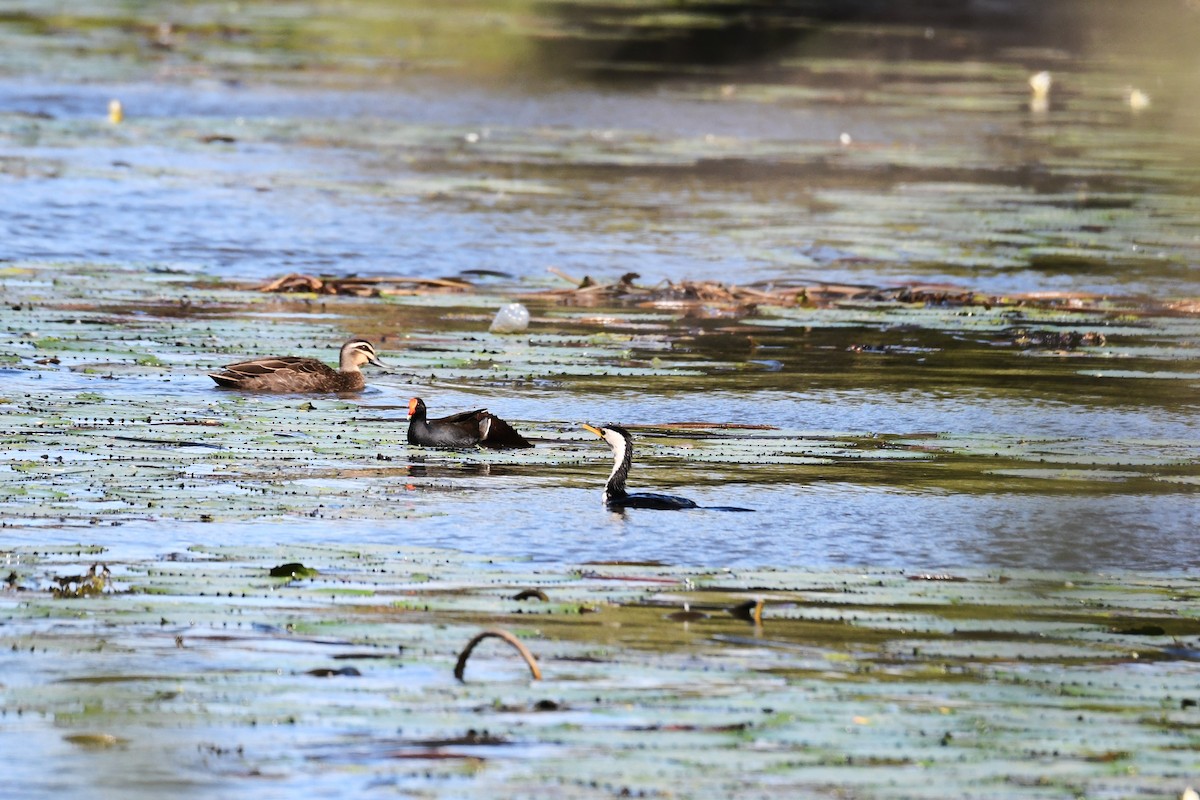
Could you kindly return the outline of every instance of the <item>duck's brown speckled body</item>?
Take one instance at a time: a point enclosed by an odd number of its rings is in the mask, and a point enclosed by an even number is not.
[[[317,359],[293,356],[269,357],[227,365],[222,372],[209,375],[219,386],[247,391],[285,393],[331,393],[354,392],[362,390],[365,384],[360,367],[365,364],[384,366],[378,359],[373,345],[366,340],[357,339],[346,342],[341,348],[339,369],[334,369]]]

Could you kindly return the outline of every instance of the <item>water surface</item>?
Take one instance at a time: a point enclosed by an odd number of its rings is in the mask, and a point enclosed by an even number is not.
[[[721,3],[395,2],[91,2],[86,8],[34,0],[0,11],[0,706],[6,789],[22,797],[304,796],[557,797],[1178,797],[1197,768],[1195,576],[1200,440],[1199,12],[1180,2]],[[216,389],[205,373],[248,356],[295,353],[329,360],[349,336],[371,337],[392,367],[353,397],[248,396]],[[405,444],[405,407],[419,394],[435,415],[488,405],[538,445],[517,453],[423,451]],[[600,500],[611,457],[583,422],[632,425],[638,441],[631,485],[754,512],[607,512]],[[289,272],[470,279],[469,291],[373,297],[261,293],[257,284]],[[606,285],[628,272],[642,288],[707,280],[756,288],[758,300],[690,302],[664,293],[558,294],[586,276]],[[452,670],[466,640],[497,625],[515,632],[543,663],[541,683],[495,641],[478,648],[461,684]],[[489,334],[495,309],[517,298],[533,312],[529,332]],[[270,577],[271,569],[296,561],[317,572],[299,580]],[[1031,93],[1029,77],[1045,69],[1054,83],[1043,105]],[[763,600],[762,622],[729,611]]]

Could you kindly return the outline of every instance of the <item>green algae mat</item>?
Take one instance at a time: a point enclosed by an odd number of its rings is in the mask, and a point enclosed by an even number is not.
[[[1198,773],[1200,622],[1189,544],[1198,462],[1196,442],[1149,428],[1194,385],[1195,318],[1171,308],[1107,300],[1068,310],[1050,305],[859,296],[697,317],[639,303],[581,308],[520,287],[387,297],[277,295],[184,273],[119,270],[104,265],[22,264],[4,272],[5,333],[0,612],[0,742],[11,760],[6,784],[23,796],[47,795],[75,774],[93,791],[134,797],[173,794],[633,797],[1080,797],[1176,796]],[[374,338],[392,371],[368,373],[368,391],[352,396],[247,395],[217,389],[204,373],[246,355],[289,352],[329,358],[350,334]],[[610,456],[577,425],[580,417],[637,423],[636,482],[756,512],[605,512],[599,499]],[[404,408],[415,393],[449,412],[485,401],[538,445],[521,452],[429,451],[404,443]],[[986,411],[980,419],[918,404],[886,429],[851,400],[865,382],[881,393],[917,393],[888,364],[898,361],[956,381]],[[534,311],[529,331],[489,334],[493,310],[517,296]],[[1017,370],[1040,390],[1034,414],[1012,401],[1007,377]],[[460,660],[474,636],[500,629],[528,648],[541,680],[508,643],[488,637]],[[739,395],[772,415],[745,426]],[[1068,419],[1081,408],[1098,417],[1103,435]]]
[[[184,273],[123,270],[99,265],[10,266],[2,282],[9,326],[4,344],[4,523],[61,529],[200,522],[295,524],[358,523],[407,537],[465,520],[462,541],[470,541],[475,520],[492,520],[486,551],[539,556],[634,557],[698,563],[791,563],[796,553],[783,525],[800,525],[817,562],[1169,567],[1191,563],[1185,548],[1198,472],[1192,403],[1200,322],[1175,306],[1116,300],[1060,304],[968,296],[969,302],[864,297],[746,308],[701,317],[642,304],[584,308],[521,289],[367,297],[278,295]],[[652,524],[694,537],[683,551],[630,553],[623,541],[610,552],[587,531],[615,523],[596,511],[611,457],[581,426],[584,421],[630,424],[637,433],[631,486],[688,487],[704,505],[742,505],[760,510],[735,525],[761,538],[758,548],[734,554],[719,533],[734,524],[718,513],[659,517]],[[374,339],[390,369],[368,368],[368,389],[357,395],[256,395],[218,389],[205,373],[254,355],[291,353],[329,359],[350,334]],[[406,408],[411,396],[424,396],[434,416],[486,404],[539,445],[521,452],[425,451],[405,444]],[[1028,546],[1028,560],[1005,560],[1006,541],[973,556],[969,529],[1005,523],[979,517],[1013,511],[1054,516],[990,532]],[[889,538],[854,542],[840,557],[834,553],[846,512],[875,515]],[[487,331],[494,310],[517,295],[535,312],[530,330],[514,335]],[[915,522],[898,511],[909,499],[948,507]],[[1116,505],[1148,507],[1141,528]],[[1064,513],[1074,502],[1097,513],[1076,520]],[[504,531],[558,539],[503,540]],[[630,515],[625,530],[634,532],[648,515]],[[1095,552],[1060,553],[1087,540]],[[887,421],[878,416],[885,401],[898,409]],[[399,527],[398,518],[433,519]],[[1052,523],[1058,540],[1040,538]]]
[[[413,548],[199,546],[150,559],[115,561],[101,548],[10,549],[0,654],[5,674],[2,740],[10,759],[6,781],[22,793],[49,790],[64,774],[87,773],[90,791],[140,797],[182,792],[332,795],[625,797],[944,796],[1079,797],[1176,796],[1197,771],[1197,580],[1184,574],[1088,574],[988,571],[924,574],[887,570],[710,570],[610,563],[556,567]],[[526,645],[542,671],[537,681],[515,651],[498,639],[483,640],[456,681],[455,660],[472,636],[493,628],[506,630]],[[288,577],[274,576],[289,558]]]

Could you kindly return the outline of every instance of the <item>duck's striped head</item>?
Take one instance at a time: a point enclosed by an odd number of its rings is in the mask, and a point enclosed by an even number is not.
[[[363,365],[368,363],[379,367],[387,366],[378,359],[376,351],[372,343],[364,339],[355,339],[347,342],[342,346],[340,357],[340,367],[342,371],[356,371]]]

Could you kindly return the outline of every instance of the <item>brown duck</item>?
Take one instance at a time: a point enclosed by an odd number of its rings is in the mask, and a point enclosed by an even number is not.
[[[373,344],[361,338],[345,342],[340,351],[340,368],[336,370],[316,359],[296,356],[270,357],[230,364],[221,373],[210,373],[210,377],[220,386],[248,391],[290,393],[335,393],[361,391],[366,383],[359,367],[367,363],[382,367],[386,366],[378,359]]]
[[[534,447],[505,421],[483,409],[464,412],[428,421],[426,406],[422,398],[411,398],[408,409],[409,425],[406,438],[410,444],[436,448],[470,448],[477,445],[495,449],[529,448]]]

